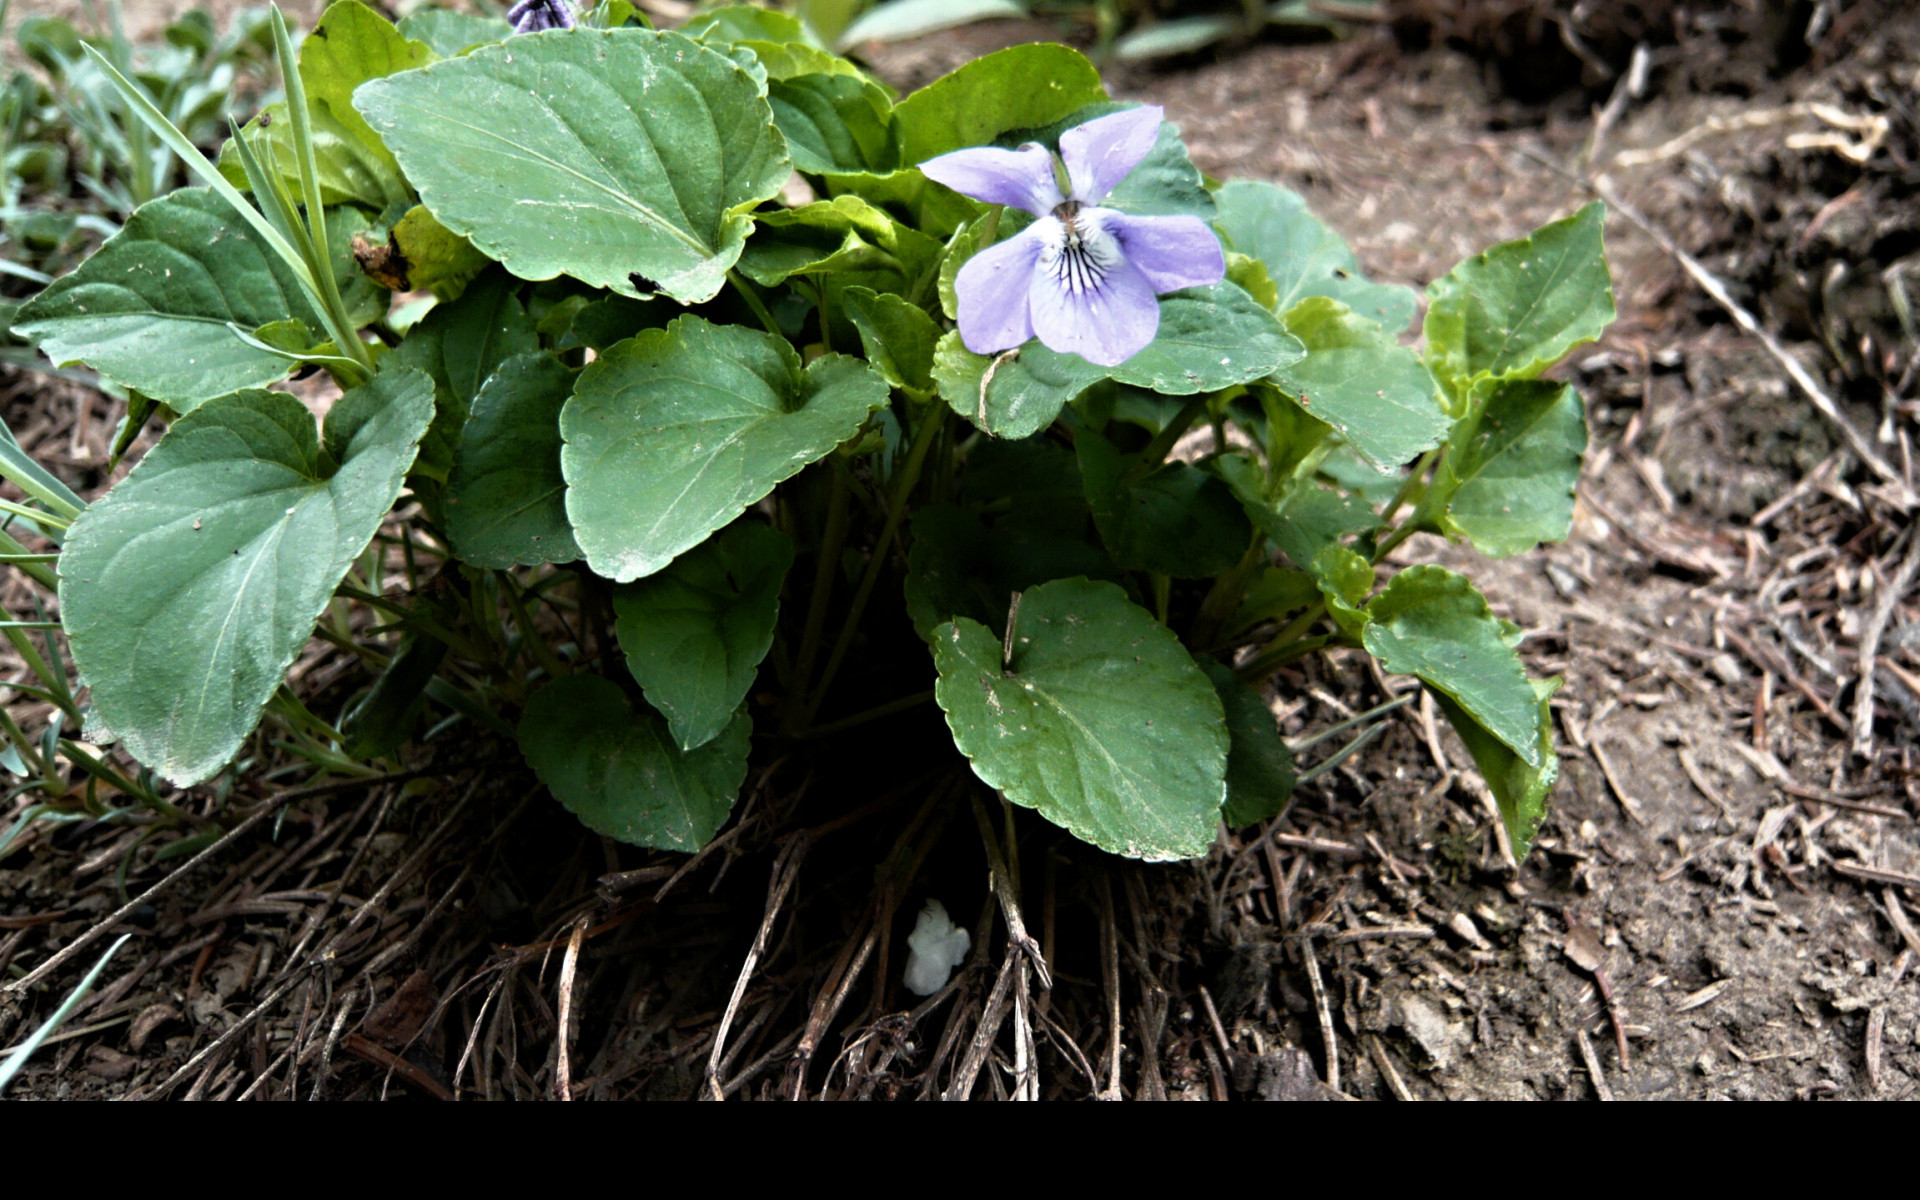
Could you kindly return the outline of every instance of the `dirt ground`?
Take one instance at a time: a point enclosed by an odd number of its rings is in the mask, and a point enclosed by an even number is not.
[[[895,718],[892,759],[806,752],[758,765],[734,823],[697,858],[640,854],[584,835],[495,744],[428,745],[402,777],[285,798],[253,784],[256,826],[129,916],[135,941],[16,1088],[42,1096],[371,1097],[1008,1097],[1027,1079],[1046,1098],[1304,1099],[1909,1098],[1920,1084],[1920,843],[1913,738],[1920,714],[1920,610],[1894,586],[1920,559],[1898,491],[1912,488],[1916,347],[1911,302],[1920,260],[1920,13],[1835,24],[1808,62],[1778,73],[1732,16],[1651,48],[1640,94],[1610,80],[1526,104],[1505,95],[1500,69],[1444,46],[1408,50],[1384,30],[1318,46],[1256,44],[1111,78],[1116,93],[1165,105],[1210,174],[1273,179],[1302,191],[1376,276],[1422,286],[1464,256],[1586,203],[1593,174],[1694,255],[1805,364],[1898,479],[1878,479],[1772,358],[1645,233],[1616,212],[1607,227],[1621,318],[1604,342],[1574,355],[1595,435],[1570,542],[1498,563],[1422,538],[1401,555],[1465,570],[1526,634],[1530,668],[1567,679],[1554,702],[1563,774],[1536,850],[1511,867],[1462,746],[1417,703],[1400,709],[1383,739],[1302,791],[1277,822],[1221,840],[1206,861],[1151,869],[1095,855],[1024,812],[1002,821],[936,747],[937,713]],[[176,869],[131,829],[77,824],[28,838],[0,864],[0,969],[19,977]],[[4,412],[21,439],[78,484],[98,488],[113,414],[96,394],[15,374]],[[1353,656],[1278,677],[1272,703],[1292,737],[1379,703],[1391,685]],[[912,915],[931,894],[974,927],[977,953],[946,991],[909,1010],[897,979]],[[1035,23],[999,23],[873,54],[877,69],[906,88],[998,45],[1055,34]],[[1054,986],[1042,991],[1000,927],[982,846],[1006,855]],[[24,999],[0,992],[0,1046],[16,1041],[85,968],[83,953]],[[1879,638],[1871,743],[1853,749],[1862,637]],[[365,684],[318,647],[301,668],[304,695]]]

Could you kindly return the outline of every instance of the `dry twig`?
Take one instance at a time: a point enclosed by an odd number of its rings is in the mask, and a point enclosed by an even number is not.
[[[1916,572],[1920,572],[1920,533],[1909,530],[1907,552],[1892,577],[1879,591],[1875,605],[1860,635],[1859,672],[1853,719],[1852,748],[1855,754],[1871,759],[1873,752],[1873,726],[1876,666],[1881,640],[1897,606],[1913,584]]]

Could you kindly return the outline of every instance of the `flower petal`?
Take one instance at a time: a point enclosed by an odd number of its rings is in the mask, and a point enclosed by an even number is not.
[[[1020,208],[1036,216],[1046,215],[1063,202],[1054,174],[1052,155],[1043,147],[1033,143],[1014,151],[991,147],[965,149],[942,155],[918,165],[927,177],[975,200]]]
[[[1111,210],[1100,210],[1105,228],[1118,240],[1128,259],[1138,267],[1157,293],[1218,283],[1225,275],[1224,251],[1216,233],[1204,222],[1193,216],[1131,216]]]
[[[958,271],[954,284],[959,309],[958,324],[964,345],[975,354],[993,354],[1020,346],[1035,336],[1029,312],[1029,291],[1043,244],[1037,229],[1032,227],[1016,236],[975,254]]]
[[[571,29],[574,25],[574,16],[568,0],[519,0],[508,10],[507,17],[517,34],[537,32],[553,29]]]
[[[1034,272],[1028,299],[1034,331],[1044,344],[1055,351],[1073,353],[1101,366],[1114,366],[1127,360],[1153,340],[1159,324],[1159,307],[1152,287],[1143,274],[1122,256],[1107,266],[1096,287],[1076,290],[1045,269]]]
[[[1152,151],[1164,113],[1160,106],[1144,106],[1101,117],[1068,130],[1059,137],[1061,156],[1067,168],[1074,199],[1084,204],[1097,204]]]

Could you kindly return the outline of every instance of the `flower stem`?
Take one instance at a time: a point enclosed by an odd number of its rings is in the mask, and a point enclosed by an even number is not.
[[[1435,449],[1426,453],[1413,468],[1399,490],[1381,514],[1379,520],[1380,525],[1384,527],[1407,502],[1416,496],[1423,487],[1423,482],[1428,471],[1439,451]]]
[[[1141,453],[1138,472],[1144,474],[1161,464],[1178,440],[1205,411],[1211,396],[1205,393],[1190,398],[1174,417],[1149,443]]]
[[[887,517],[824,670],[820,682],[804,712],[802,725],[809,723],[826,697],[857,631],[867,603],[888,559],[890,546],[905,516],[908,498],[917,484],[934,437],[944,422],[945,406],[929,405],[924,413],[905,462],[895,480],[889,500]]]
[[[848,527],[851,487],[842,464],[830,460],[828,464],[831,477],[827,517],[817,554],[814,580],[800,645],[792,674],[790,724],[796,729],[803,719],[806,699],[823,634],[826,614]]]
[[[1234,614],[1245,595],[1248,586],[1266,564],[1266,536],[1256,531],[1246,552],[1236,566],[1216,577],[1200,607],[1190,631],[1190,645],[1200,650],[1211,649],[1219,637],[1221,628]]]
[[[897,713],[910,710],[935,699],[935,690],[930,689],[890,701],[845,718],[813,727],[802,736],[806,739],[815,739],[839,733]]]
[[[784,335],[772,315],[751,285],[735,271],[728,270],[727,279],[746,302],[766,330],[775,337],[784,339]]]
[[[1244,682],[1253,683],[1263,679],[1281,666],[1313,647],[1304,644],[1313,640],[1303,636],[1326,612],[1325,602],[1320,602],[1313,605],[1282,630],[1253,658],[1236,670],[1236,675]]]

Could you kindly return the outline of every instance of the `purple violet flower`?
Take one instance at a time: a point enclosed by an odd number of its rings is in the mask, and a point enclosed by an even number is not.
[[[517,35],[554,29],[569,29],[574,27],[575,20],[569,0],[518,0],[508,10],[507,17]]]
[[[1148,105],[1112,114],[1066,130],[1058,140],[1071,192],[1062,197],[1050,152],[1033,142],[1014,150],[986,147],[955,151],[919,164],[926,177],[977,200],[1020,208],[1039,219],[1018,235],[977,253],[961,268],[955,280],[959,329],[965,346],[976,354],[993,354],[1019,346],[1036,336],[1051,350],[1073,353],[1104,367],[1122,363],[1153,341],[1160,320],[1157,294],[1219,282],[1226,272],[1222,246],[1208,224],[1193,216],[1135,216],[1098,205],[1148,155],[1157,137],[1164,110]]]

